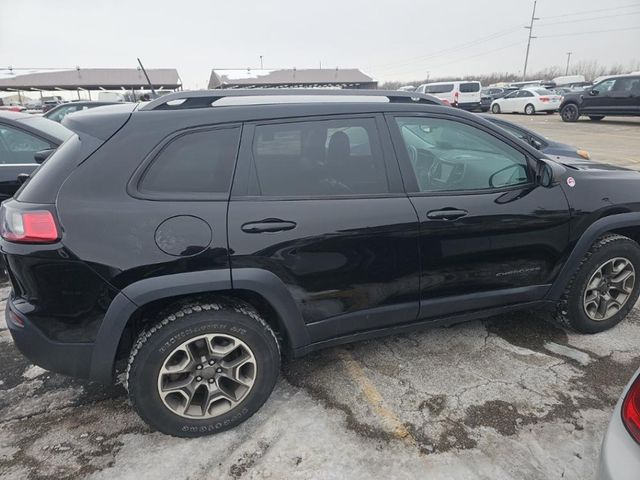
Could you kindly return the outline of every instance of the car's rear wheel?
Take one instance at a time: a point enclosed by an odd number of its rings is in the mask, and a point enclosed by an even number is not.
[[[167,434],[183,437],[194,437],[220,432],[234,427],[247,419],[261,407],[271,393],[278,376],[280,364],[279,346],[273,331],[263,319],[248,306],[214,302],[198,302],[177,309],[154,326],[141,333],[130,354],[126,377],[126,385],[133,408],[153,428]]]
[[[603,119],[605,117],[602,115],[590,115],[589,118],[592,121],[599,121]]]
[[[525,106],[524,113],[528,115],[532,115],[535,114],[535,108],[532,104],[528,104]]]
[[[497,104],[493,104],[491,107],[491,111],[493,114],[497,114],[501,113],[501,110],[499,105]]]
[[[555,316],[556,321],[562,325],[584,333],[596,333],[609,329],[624,319],[635,304],[640,293],[640,280],[637,276],[640,272],[640,245],[630,238],[616,234],[607,234],[596,241],[584,258],[566,289]]]
[[[576,104],[570,103],[564,106],[560,111],[561,117],[563,121],[568,122],[574,122],[578,120],[579,116],[579,110]]]

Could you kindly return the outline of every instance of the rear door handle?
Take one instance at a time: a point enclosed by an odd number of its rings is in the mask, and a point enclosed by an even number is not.
[[[242,231],[249,233],[257,233],[274,232],[293,230],[297,225],[295,222],[283,220],[275,218],[269,218],[263,220],[248,222],[241,226]]]
[[[454,220],[465,216],[469,213],[465,210],[450,208],[444,208],[446,209],[428,211],[427,218],[434,220]]]

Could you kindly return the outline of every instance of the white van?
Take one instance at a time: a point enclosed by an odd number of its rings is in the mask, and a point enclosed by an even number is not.
[[[481,97],[481,92],[482,86],[480,81],[465,81],[461,80],[457,81],[431,83],[420,85],[416,90],[417,92],[429,94],[449,103],[450,105],[468,110],[480,109]]]

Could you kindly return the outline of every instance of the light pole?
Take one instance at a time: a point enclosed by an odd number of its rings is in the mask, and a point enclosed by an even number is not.
[[[261,55],[259,56],[260,60],[260,67],[262,71],[263,68],[263,56]]]
[[[565,76],[568,75],[569,70],[570,58],[572,54],[572,52],[567,52],[567,62],[566,67]]]
[[[522,81],[525,81],[528,61],[531,40],[537,38],[532,35],[533,24],[535,20],[539,20],[539,18],[535,17],[535,12],[536,8],[537,0],[534,0],[534,2],[530,25],[523,27],[529,30],[528,40],[526,52],[525,57],[525,61],[523,70]]]

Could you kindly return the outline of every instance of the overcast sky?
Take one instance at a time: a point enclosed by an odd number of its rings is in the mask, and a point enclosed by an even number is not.
[[[515,0],[416,0],[386,1],[324,0],[317,2],[299,0],[251,0],[237,1],[185,0],[181,2],[162,0],[0,0],[0,68],[49,67],[135,67],[139,55],[147,68],[176,67],[186,88],[205,88],[212,68],[259,67],[262,54],[265,68],[314,67],[359,67],[380,81],[417,79],[450,75],[478,74],[499,71],[522,72],[527,33],[523,26],[529,23],[533,1]],[[539,0],[534,35],[540,37],[532,41],[529,71],[566,63],[566,52],[574,52],[571,61],[594,60],[607,65],[640,61],[640,0]]]

